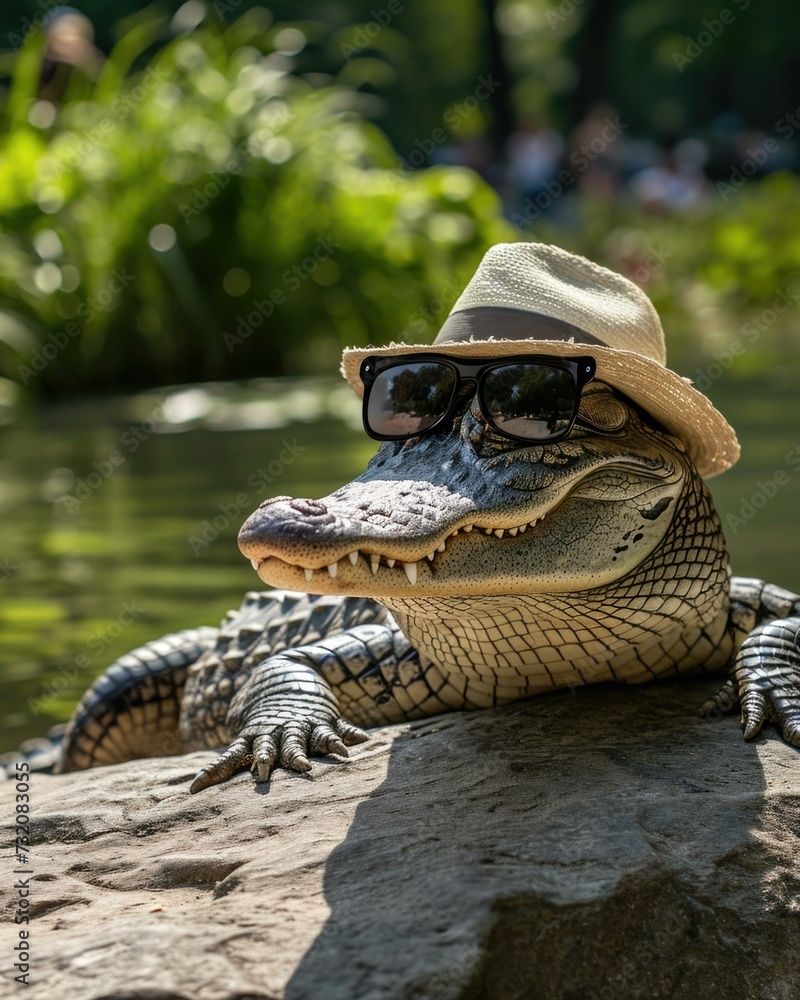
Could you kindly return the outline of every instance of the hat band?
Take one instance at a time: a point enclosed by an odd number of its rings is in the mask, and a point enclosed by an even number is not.
[[[527,340],[560,341],[603,346],[608,346],[605,342],[593,335],[565,321],[546,315],[520,309],[490,306],[469,308],[450,314],[441,328],[434,342],[435,345],[465,342],[473,340]]]

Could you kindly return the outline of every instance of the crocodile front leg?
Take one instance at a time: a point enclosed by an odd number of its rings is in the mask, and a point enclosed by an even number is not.
[[[750,740],[759,733],[765,721],[771,721],[776,724],[785,740],[792,745],[800,747],[800,617],[793,617],[766,623],[757,627],[745,640],[736,657],[734,668],[741,704],[741,716],[745,739]]]
[[[751,740],[760,732],[765,720],[775,723],[785,740],[794,746],[800,746],[800,595],[755,579],[733,577],[731,581],[731,622],[739,648],[731,663],[731,674],[725,684],[704,706],[704,713],[716,710],[727,712],[741,705],[741,718],[745,739]]]
[[[190,786],[190,792],[195,793],[227,779],[247,764],[260,781],[267,781],[277,762],[287,769],[303,772],[311,769],[310,754],[335,754],[348,757],[347,745],[366,741],[366,733],[341,718],[336,700],[329,685],[306,661],[313,656],[313,647],[300,648],[267,659],[255,669],[250,679],[233,698],[226,721],[230,731],[239,735],[219,758],[199,772]]]
[[[197,774],[189,791],[196,792],[227,779],[247,765],[260,781],[267,781],[275,765],[302,772],[312,769],[308,756],[331,754],[348,757],[347,746],[367,740],[367,733],[344,719],[344,714],[361,725],[372,726],[427,716],[463,705],[463,696],[430,664],[423,661],[390,617],[385,623],[361,625],[309,645],[301,646],[273,655],[257,666],[230,702],[225,727],[234,739],[224,754]]]

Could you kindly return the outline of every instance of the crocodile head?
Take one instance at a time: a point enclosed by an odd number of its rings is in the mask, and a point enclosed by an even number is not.
[[[681,493],[697,478],[683,445],[617,392],[599,381],[584,389],[578,419],[568,439],[546,445],[523,445],[500,436],[486,423],[474,399],[464,398],[451,423],[427,436],[383,444],[360,477],[320,500],[277,497],[262,504],[242,526],[238,543],[264,583],[293,590],[385,598],[532,594],[582,591],[609,585],[642,565],[668,534]]]

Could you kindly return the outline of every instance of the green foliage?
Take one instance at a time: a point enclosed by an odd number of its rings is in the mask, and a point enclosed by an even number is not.
[[[793,174],[749,182],[723,199],[717,194],[694,216],[653,215],[628,206],[576,197],[558,227],[545,222],[516,233],[502,218],[498,197],[474,173],[460,168],[406,169],[372,116],[380,111],[373,89],[392,90],[385,75],[409,50],[398,20],[347,59],[341,46],[359,44],[359,25],[346,29],[319,21],[273,24],[266,10],[251,8],[228,27],[206,7],[206,18],[191,31],[148,11],[119,24],[119,41],[94,82],[75,72],[62,99],[53,104],[38,93],[44,33],[34,31],[14,59],[12,88],[0,110],[0,372],[0,410],[19,382],[31,393],[59,394],[269,374],[335,370],[341,346],[405,337],[418,343],[429,340],[488,245],[506,239],[538,239],[566,246],[630,275],[647,289],[663,316],[673,360],[691,367],[738,339],[751,350],[736,366],[749,369],[797,344],[795,307],[766,323],[760,320],[781,293],[791,297],[800,258],[800,241],[793,228],[800,200],[800,183]],[[521,44],[541,21],[522,18],[523,6],[502,5],[501,26]],[[431,106],[417,120],[420,140],[443,109]],[[565,41],[581,22],[577,14],[553,33]],[[332,73],[310,72],[320,60]],[[413,118],[420,96],[403,113]],[[468,126],[481,129],[482,110]]]
[[[626,204],[583,198],[577,205],[577,216],[568,228],[547,222],[523,229],[519,238],[557,243],[626,275],[642,286],[654,302],[664,325],[671,362],[681,370],[709,364],[715,353],[741,349],[728,359],[733,374],[750,374],[772,368],[779,359],[800,360],[800,246],[796,223],[800,207],[800,179],[792,173],[774,174],[761,181],[749,181],[723,201],[716,192],[692,213],[650,213]]]
[[[464,283],[488,244],[511,237],[496,195],[471,172],[455,167],[403,172],[386,137],[361,114],[365,96],[330,78],[311,82],[293,72],[294,58],[307,39],[295,26],[270,25],[267,11],[252,9],[227,28],[211,17],[193,31],[166,42],[135,73],[130,70],[165,32],[163,22],[145,15],[130,25],[93,84],[76,75],[59,106],[36,98],[42,37],[34,36],[18,55],[11,94],[3,111],[4,148],[0,158],[0,362],[6,375],[36,389],[57,393],[335,367],[340,346],[397,337],[411,321],[434,330],[453,288]]]

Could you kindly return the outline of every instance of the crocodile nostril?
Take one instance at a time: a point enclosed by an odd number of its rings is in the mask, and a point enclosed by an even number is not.
[[[281,496],[273,497],[265,500],[260,504],[258,508],[259,510],[277,502],[289,501],[293,498],[287,495],[283,495]]]
[[[323,517],[330,517],[327,505],[317,500],[297,498],[290,501],[289,506],[298,513],[303,516],[316,518]]]

